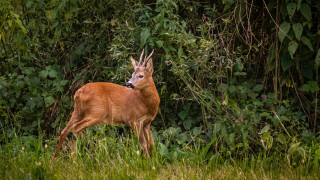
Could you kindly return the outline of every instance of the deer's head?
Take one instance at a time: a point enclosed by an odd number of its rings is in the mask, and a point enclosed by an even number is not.
[[[135,70],[130,80],[126,83],[126,87],[129,89],[141,90],[149,86],[151,81],[153,82],[152,76],[153,72],[153,66],[152,57],[151,57],[154,51],[152,49],[152,51],[148,57],[146,55],[144,58],[143,63],[142,61],[144,53],[144,50],[143,50],[140,56],[140,58],[139,62],[134,59],[131,56],[130,59]]]

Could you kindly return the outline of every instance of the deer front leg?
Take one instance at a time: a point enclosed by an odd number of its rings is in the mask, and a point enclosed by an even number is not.
[[[151,122],[149,122],[145,124],[144,129],[144,133],[148,146],[150,154],[151,152],[152,154],[152,152],[154,148],[154,141],[152,136],[151,127],[150,129]]]
[[[149,157],[148,149],[147,140],[145,136],[144,129],[144,123],[142,122],[144,122],[141,118],[137,120],[141,120],[139,121],[133,122],[132,126],[132,130],[133,129],[135,133],[138,138],[140,144],[147,158]]]

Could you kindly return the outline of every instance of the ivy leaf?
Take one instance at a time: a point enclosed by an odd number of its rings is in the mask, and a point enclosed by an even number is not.
[[[303,37],[302,35],[301,40],[303,43],[304,44],[312,51],[314,51],[312,44],[308,38],[304,36]]]
[[[296,23],[292,25],[292,26],[295,36],[299,41],[300,39],[302,34],[303,28],[302,24],[300,23]]]
[[[288,3],[287,5],[287,9],[290,20],[292,20],[292,18],[296,10],[296,6],[298,6],[296,4],[291,2],[292,3]]]
[[[292,41],[289,43],[288,50],[290,55],[293,60],[293,55],[294,55],[298,47],[298,43],[294,42],[296,41]]]
[[[315,59],[315,63],[317,67],[318,66],[320,65],[320,49],[318,49]]]
[[[311,22],[312,18],[312,13],[311,9],[309,5],[305,3],[302,3],[300,9],[300,11],[304,17],[305,17],[308,22]]]
[[[141,33],[140,42],[141,42],[141,46],[142,48],[145,44],[147,39],[150,35],[150,28],[144,28]]]
[[[284,22],[280,25],[279,29],[278,36],[281,43],[283,42],[283,41],[290,29],[290,24],[288,22]]]

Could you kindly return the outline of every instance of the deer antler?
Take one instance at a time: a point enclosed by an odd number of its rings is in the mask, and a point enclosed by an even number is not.
[[[153,54],[154,53],[154,49],[153,49],[149,56],[146,58],[146,55],[144,61],[144,62],[142,66],[145,66],[146,64],[149,60]]]
[[[140,65],[141,65],[142,57],[143,59],[144,50],[143,48],[143,50],[140,57],[139,64]]]

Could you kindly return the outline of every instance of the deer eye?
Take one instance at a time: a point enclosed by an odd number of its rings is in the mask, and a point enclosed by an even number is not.
[[[143,75],[139,75],[139,78],[143,78]]]

